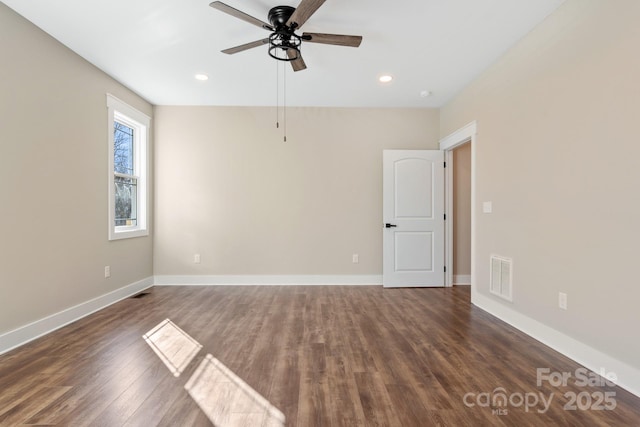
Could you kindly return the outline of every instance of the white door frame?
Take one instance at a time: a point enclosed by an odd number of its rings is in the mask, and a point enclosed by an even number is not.
[[[471,142],[471,291],[472,301],[476,291],[475,268],[476,234],[476,162],[477,126],[476,121],[474,121],[461,128],[440,140],[440,149],[445,152],[445,160],[447,166],[445,172],[445,201],[446,211],[449,216],[445,224],[445,265],[448,267],[445,275],[445,286],[449,287],[453,286],[453,188],[453,150],[462,145]]]

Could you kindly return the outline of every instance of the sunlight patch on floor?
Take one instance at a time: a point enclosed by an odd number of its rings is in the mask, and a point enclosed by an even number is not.
[[[280,427],[285,425],[285,415],[230,370],[222,363],[210,354],[207,354],[193,375],[186,384],[185,388],[191,396],[216,427],[245,426]]]
[[[202,345],[182,330],[169,319],[163,321],[147,333],[143,337],[148,344],[164,363],[174,376],[177,377],[181,374],[200,350]]]

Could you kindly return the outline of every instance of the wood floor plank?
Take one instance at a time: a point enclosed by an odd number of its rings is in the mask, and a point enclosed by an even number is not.
[[[36,392],[27,399],[24,399],[15,405],[11,405],[9,409],[3,412],[0,416],[0,425],[11,425],[21,423],[30,423],[30,419],[51,403],[55,401],[69,391],[73,387],[45,387],[38,388]]]
[[[366,425],[373,426],[397,426],[401,425],[397,415],[396,410],[382,379],[379,373],[359,372],[354,374],[358,391],[360,403],[363,411],[364,421]]]
[[[168,413],[173,414],[168,417],[176,417],[175,413],[180,411],[176,406],[176,402],[188,402],[188,405],[184,406],[184,416],[192,412],[198,412],[197,404],[189,397],[187,392],[184,388],[186,381],[194,372],[195,368],[202,360],[204,356],[198,355],[192,362],[188,369],[184,371],[182,376],[178,378],[174,377],[167,369],[164,375],[160,375],[157,382],[150,384],[152,390],[142,402],[122,425],[127,426],[154,426],[159,425]]]
[[[351,370],[348,362],[345,357],[337,356],[329,356],[327,359],[327,373],[331,412],[332,418],[332,425],[339,426],[364,426],[364,411],[360,402],[357,384],[354,374]]]
[[[325,344],[316,342],[302,348],[300,357],[301,363],[301,377],[299,391],[299,404],[297,420],[293,425],[317,426],[325,426],[331,424],[331,414],[329,410],[329,404],[330,394],[326,369],[326,365]],[[277,402],[273,403],[277,406]]]
[[[158,287],[146,296],[124,300],[0,357],[0,426],[38,425],[81,426],[213,426],[207,414],[219,407],[233,408],[225,422],[239,425],[308,426],[640,426],[640,399],[616,386],[580,387],[572,382],[556,387],[547,383],[536,386],[536,368],[547,368],[552,372],[573,372],[581,366],[469,303],[469,288],[425,289],[385,289],[373,286],[230,286],[200,287]],[[203,347],[176,378],[142,337],[167,318]],[[197,401],[185,388],[209,354],[240,384],[207,399]],[[616,410],[564,410],[570,395],[585,392],[594,396],[604,392],[615,393]],[[541,406],[482,404],[482,399],[502,389],[506,395],[533,393],[554,398],[544,412]],[[267,404],[256,408],[270,408],[286,418],[270,417],[253,408],[253,403],[232,402],[249,396]],[[214,384],[199,383],[199,390],[215,394]],[[168,352],[181,350],[166,346]],[[215,381],[204,377],[198,381]]]

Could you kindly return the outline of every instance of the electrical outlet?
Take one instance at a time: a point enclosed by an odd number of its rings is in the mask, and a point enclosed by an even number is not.
[[[559,308],[564,309],[562,310],[567,310],[567,294],[562,292],[559,292],[558,303]]]
[[[104,277],[107,278],[111,277],[111,275],[110,266],[105,266],[104,269]]]
[[[200,254],[195,254],[194,257],[194,263],[196,264],[200,264],[201,262],[201,258]]]
[[[359,255],[357,254],[353,254],[352,257],[352,263],[356,264],[359,263]]]

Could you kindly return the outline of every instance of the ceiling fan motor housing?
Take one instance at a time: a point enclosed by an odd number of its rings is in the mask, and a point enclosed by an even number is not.
[[[289,19],[295,10],[295,8],[290,6],[276,6],[269,11],[268,16],[269,21],[276,30],[282,30],[286,28],[286,23]]]

